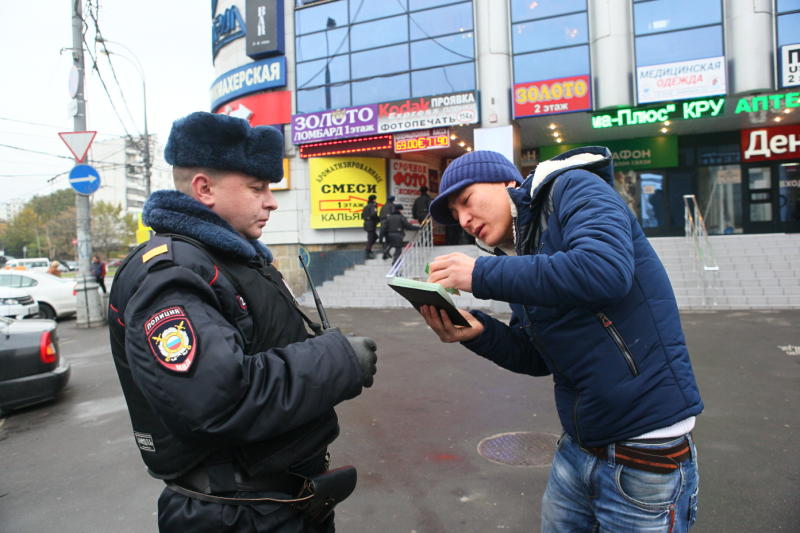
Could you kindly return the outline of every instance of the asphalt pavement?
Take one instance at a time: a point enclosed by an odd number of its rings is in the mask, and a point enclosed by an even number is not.
[[[375,337],[380,361],[374,387],[338,408],[343,433],[331,448],[334,465],[355,464],[359,472],[359,484],[354,494],[337,508],[337,531],[348,533],[437,533],[538,532],[541,496],[547,479],[549,452],[560,430],[553,403],[551,379],[514,375],[456,345],[441,344],[413,310],[346,309],[329,311],[331,322],[344,331]],[[796,532],[800,523],[800,410],[800,310],[687,313],[681,315],[706,408],[693,432],[699,449],[701,483],[698,522],[692,532]],[[71,383],[58,401],[20,411],[0,420],[0,533],[157,532],[155,508],[162,484],[147,475],[133,441],[129,420],[109,351],[106,328],[77,329],[74,320],[59,323],[63,351],[73,366]],[[517,432],[536,441],[508,439]],[[491,461],[487,443],[497,445]]]

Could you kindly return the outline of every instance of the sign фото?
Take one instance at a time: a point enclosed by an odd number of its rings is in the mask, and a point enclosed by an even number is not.
[[[517,84],[514,87],[514,117],[534,116],[558,113],[565,113],[592,109],[588,75],[578,76]]]
[[[309,176],[311,211],[311,227],[317,229],[346,228],[362,228],[361,212],[371,194],[375,194],[380,202],[386,198],[386,185],[385,160],[381,158],[360,157],[338,158],[309,158]]]
[[[420,187],[425,186],[430,188],[429,179],[429,166],[423,163],[396,159],[389,161],[390,175],[392,186],[392,193],[395,197],[395,203],[404,205],[404,213],[408,218],[412,218],[411,209],[414,202],[420,193]]]
[[[726,93],[726,81],[725,56],[648,66],[637,67],[637,102],[646,103],[721,95]]]

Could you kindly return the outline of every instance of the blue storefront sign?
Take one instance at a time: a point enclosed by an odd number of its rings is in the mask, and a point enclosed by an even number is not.
[[[250,63],[224,73],[215,80],[211,86],[211,108],[215,109],[222,104],[247,94],[273,88],[286,86],[286,61],[284,56],[273,58]]]
[[[244,37],[246,33],[246,26],[243,18],[240,12],[236,6],[232,6],[228,8],[223,12],[218,14],[217,9],[218,0],[212,0],[212,58],[215,58],[220,49],[232,41]]]

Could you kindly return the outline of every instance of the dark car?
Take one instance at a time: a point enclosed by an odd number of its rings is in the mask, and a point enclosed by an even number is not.
[[[18,320],[0,317],[0,412],[16,409],[37,403],[55,399],[68,382],[71,368],[68,362],[61,358],[55,321],[34,319]]]

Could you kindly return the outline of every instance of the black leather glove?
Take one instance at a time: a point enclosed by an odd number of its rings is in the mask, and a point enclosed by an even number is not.
[[[359,362],[364,375],[363,387],[371,387],[374,380],[373,376],[375,375],[377,358],[376,351],[377,346],[374,340],[367,337],[351,336],[346,337],[353,349]]]

